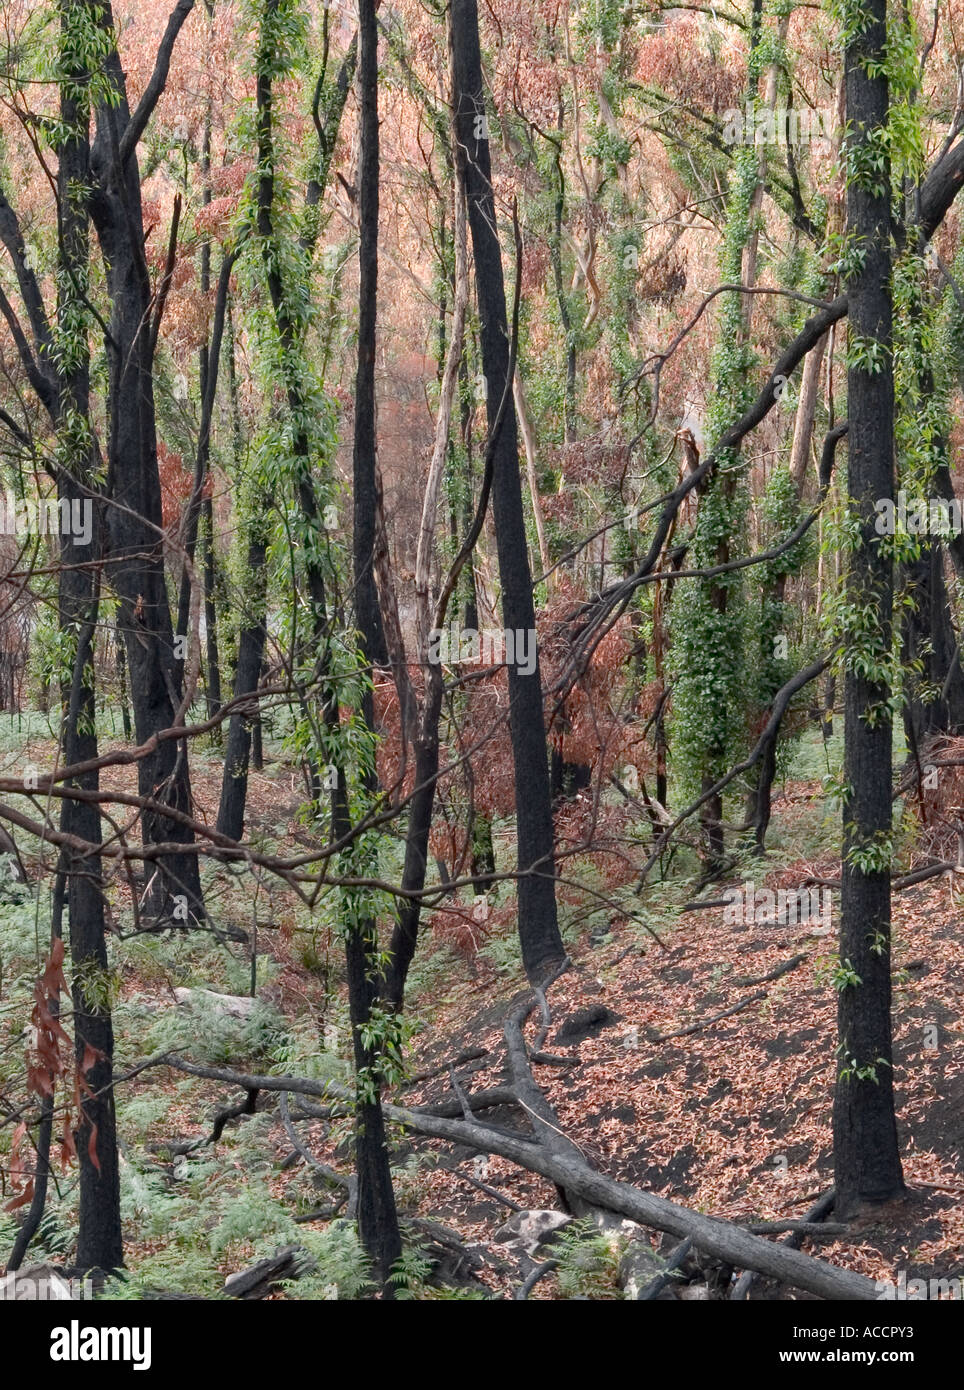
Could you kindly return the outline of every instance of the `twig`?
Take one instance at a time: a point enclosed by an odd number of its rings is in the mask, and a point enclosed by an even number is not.
[[[757,1002],[767,998],[767,991],[759,991],[725,1010],[684,1028],[650,1038],[649,1041],[655,1044],[659,1044],[674,1038],[690,1035],[716,1022],[731,1016]]]
[[[736,987],[748,987],[774,981],[797,967],[807,959],[809,953],[803,952],[796,955],[785,962],[775,967],[765,974],[753,977],[742,977],[731,981]]]

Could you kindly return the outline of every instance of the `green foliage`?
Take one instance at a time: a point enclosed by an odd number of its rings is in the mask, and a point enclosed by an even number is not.
[[[377,1098],[379,1084],[394,1087],[401,1085],[408,1076],[403,1054],[406,1043],[411,1034],[411,1024],[395,1011],[376,1005],[371,1006],[368,1019],[360,1027],[360,1034],[364,1047],[371,1052],[376,1060],[372,1066],[359,1069],[356,1080],[359,1098],[373,1104]]]
[[[309,1256],[300,1279],[282,1282],[289,1298],[304,1301],[323,1299],[356,1300],[370,1291],[370,1266],[353,1223],[338,1219],[317,1230],[304,1226],[299,1227],[299,1239]]]
[[[283,1282],[289,1298],[357,1298],[368,1285],[368,1267],[353,1224],[338,1220],[319,1230],[295,1223],[292,1211],[276,1198],[269,1187],[270,1168],[265,1161],[267,1116],[246,1117],[239,1130],[226,1130],[220,1145],[226,1151],[215,1157],[203,1151],[175,1161],[172,1178],[125,1161],[121,1168],[123,1218],[160,1249],[139,1261],[135,1270],[110,1287],[111,1296],[135,1300],[151,1289],[169,1289],[216,1297],[227,1275],[254,1259],[272,1254],[280,1244],[297,1244],[306,1250],[300,1279]]]
[[[873,1062],[861,1064],[855,1056],[847,1052],[846,1048],[838,1047],[837,1054],[840,1061],[838,1068],[838,1077],[841,1082],[860,1081],[869,1081],[875,1084],[879,1084],[878,1068],[882,1066],[890,1067],[891,1063],[884,1058],[879,1056],[875,1058]]]
[[[874,835],[860,839],[852,838],[846,849],[846,861],[866,875],[889,871],[893,860],[895,848],[892,836],[885,832],[878,832]],[[850,823],[846,827],[848,836],[853,837],[857,835],[857,827]]]
[[[619,1298],[618,1273],[620,1250],[618,1243],[613,1243],[598,1230],[590,1218],[571,1223],[563,1230],[554,1251],[558,1260],[557,1276],[560,1292],[567,1299],[605,1300]]]
[[[190,1006],[173,1007],[157,1015],[145,1041],[149,1052],[184,1051],[197,1060],[217,1064],[236,1063],[239,1058],[257,1056],[270,1046],[278,1030],[278,1019],[274,1011],[259,1000],[249,1015],[239,1018],[230,1015],[200,990],[192,995]]]
[[[746,656],[746,620],[745,589],[742,571],[733,570],[709,579],[683,580],[672,610],[674,694],[672,714],[674,759],[686,792],[694,791],[706,776],[716,780],[730,764],[745,734]],[[723,297],[713,363],[714,395],[709,415],[708,446],[716,449],[717,464],[700,497],[695,530],[687,561],[691,568],[709,568],[734,557],[733,541],[743,533],[749,500],[737,453],[718,449],[719,436],[742,414],[750,399],[748,374],[754,358],[746,343],[742,296],[734,294]],[[725,283],[741,282],[743,250],[751,233],[749,217],[758,175],[755,149],[751,147],[736,152],[731,180],[720,276]]]
[[[849,988],[855,988],[863,983],[861,978],[853,968],[851,961],[847,958],[841,962],[832,974],[832,981],[834,989],[839,993]]]
[[[870,375],[880,374],[886,367],[889,357],[889,351],[886,345],[871,337],[864,337],[851,330],[848,334],[848,348],[847,363],[848,369],[862,371]]]

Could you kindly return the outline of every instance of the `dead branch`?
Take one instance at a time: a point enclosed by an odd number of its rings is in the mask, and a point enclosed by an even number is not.
[[[555,1136],[551,1142],[568,1152],[552,1152],[548,1144],[503,1135],[476,1123],[433,1116],[386,1103],[384,1107],[386,1118],[419,1134],[498,1155],[551,1181],[566,1192],[575,1195],[585,1208],[597,1208],[617,1213],[640,1224],[684,1238],[689,1236],[696,1247],[736,1267],[753,1270],[822,1298],[847,1301],[870,1301],[876,1298],[876,1285],[865,1277],[753,1235],[730,1222],[691,1211],[672,1202],[594,1171],[573,1143],[560,1133],[544,1097],[538,1121],[542,1131]],[[141,1063],[139,1070],[162,1065],[209,1080],[217,1080],[246,1089],[284,1090],[331,1100],[351,1101],[350,1089],[301,1077],[257,1076],[198,1064],[169,1052]]]
[[[732,980],[733,984],[738,987],[749,987],[774,981],[796,968],[807,959],[809,953],[801,952],[762,975],[753,977],[742,977]]]
[[[761,990],[732,1006],[718,1013],[684,1028],[667,1033],[654,1036],[648,1040],[655,1044],[659,1044],[675,1038],[690,1035],[714,1023],[737,1013],[754,1003],[767,998],[767,992]]]
[[[828,1191],[821,1195],[800,1224],[810,1226],[820,1222],[833,1208],[835,1196],[835,1189],[831,1187]],[[742,1301],[747,1297],[757,1272],[746,1268],[732,1288],[730,1295],[730,1301]],[[788,1248],[798,1249],[804,1239],[804,1233],[793,1231],[783,1243]]]

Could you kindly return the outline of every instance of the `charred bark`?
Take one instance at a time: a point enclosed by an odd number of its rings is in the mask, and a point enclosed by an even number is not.
[[[141,100],[134,119],[129,108],[124,73],[115,47],[105,63],[114,89],[114,100],[97,108],[97,134],[91,152],[92,187],[89,206],[103,256],[110,307],[108,414],[107,578],[118,599],[118,628],[124,636],[137,741],[146,744],[157,732],[174,727],[181,694],[165,577],[162,516],[152,369],[155,344],[153,291],[145,255],[141,186],[135,143],[149,114]],[[159,858],[145,886],[144,912],[162,925],[184,920],[181,906],[196,920],[204,917],[197,854],[188,851]],[[193,809],[186,746],[168,738],[138,761],[138,793],[191,816]],[[184,824],[147,809],[141,818],[144,843],[193,844],[193,832]],[[114,24],[109,4],[100,8],[99,21],[106,29]],[[182,2],[177,10],[181,23],[192,5]]]
[[[386,663],[387,654],[374,574],[377,499],[375,362],[378,264],[379,138],[376,0],[359,0],[359,90],[361,131],[358,361],[355,385],[353,570],[356,622],[366,664]],[[351,924],[345,936],[349,995],[356,1073],[366,1075],[374,1082],[356,1100],[355,1144],[358,1185],[357,1216],[360,1238],[373,1263],[384,1299],[394,1297],[390,1274],[402,1251],[381,1101],[377,1051],[363,1037],[378,997],[378,929],[372,916]],[[346,833],[350,827],[344,782],[340,776],[335,796],[335,835]],[[375,737],[373,692],[369,685],[363,694],[362,715],[372,741]],[[367,778],[369,794],[377,791],[377,773],[373,767]]]
[[[463,163],[479,310],[483,372],[487,386],[486,405],[492,455],[492,495],[505,630],[535,635],[535,617],[521,487],[516,416],[512,396],[512,368],[501,251],[491,177],[491,165],[476,0],[453,0],[451,16],[457,156]],[[528,676],[513,662],[508,667],[510,729],[515,773],[519,880],[518,891],[520,941],[527,976],[537,984],[566,957],[557,922],[552,811],[539,658]]]
[[[900,1194],[904,1187],[897,1137],[893,1093],[891,1003],[891,892],[889,854],[892,825],[892,730],[886,674],[892,637],[893,557],[874,530],[875,502],[894,497],[894,387],[892,357],[892,267],[889,163],[871,179],[854,174],[848,185],[848,233],[857,238],[863,260],[849,284],[850,343],[878,343],[872,364],[852,352],[848,373],[848,489],[851,509],[860,525],[850,558],[846,592],[851,612],[875,611],[872,633],[864,622],[848,633],[844,683],[845,755],[840,944],[841,969],[849,973],[838,988],[838,1054],[833,1116],[834,1174],[837,1213],[846,1220],[866,1201],[882,1202]],[[881,139],[888,125],[889,93],[884,67],[887,31],[886,0],[866,0],[864,28],[847,42],[845,61],[849,139],[859,147]]]

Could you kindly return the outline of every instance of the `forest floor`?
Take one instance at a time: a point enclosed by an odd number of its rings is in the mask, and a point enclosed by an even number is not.
[[[564,1130],[600,1170],[702,1212],[741,1221],[800,1219],[832,1181],[831,1126],[835,1033],[835,993],[829,981],[832,943],[806,926],[735,927],[722,925],[722,909],[683,917],[664,943],[629,949],[618,933],[584,953],[550,993],[558,1029],[578,1011],[600,1005],[607,1015],[574,1050],[574,1066],[534,1068]],[[964,990],[960,914],[941,888],[907,891],[896,909],[895,1071],[898,1123],[908,1197],[854,1223],[849,1237],[806,1248],[875,1279],[964,1275]],[[486,1047],[489,1054],[456,1071],[463,1090],[481,1089],[504,1082],[500,1024],[508,1008],[490,1005],[469,1016],[479,986],[468,985],[437,1025],[439,1034],[414,1059],[419,1072],[470,1047]],[[505,1217],[497,1205],[440,1168],[426,1181],[425,1208],[479,1242]],[[558,1205],[553,1186],[494,1156],[485,1164],[485,1181],[525,1208]],[[748,1008],[664,1043],[649,1040],[718,1015],[749,998]],[[422,1101],[441,1098],[449,1085],[444,1075],[418,1092]],[[771,983],[761,978],[797,955],[805,959]],[[556,1055],[568,1051],[552,1031],[544,1046]]]
[[[836,1002],[833,977],[836,925],[820,918],[791,925],[733,924],[722,907],[682,912],[693,882],[680,877],[652,891],[663,904],[654,929],[624,917],[567,930],[572,966],[549,991],[554,1021],[544,1047],[570,1064],[533,1067],[566,1133],[598,1169],[698,1211],[742,1221],[800,1219],[832,1181],[831,1128]],[[257,969],[263,1028],[193,1014],[173,1002],[178,983],[244,995],[250,965],[245,948],[202,936],[142,936],[116,945],[118,1068],[169,1044],[223,1066],[347,1078],[347,1033],[337,936],[274,884],[256,890],[220,866],[208,866],[209,900],[218,921],[248,930],[259,922]],[[944,878],[894,894],[895,1098],[908,1197],[853,1223],[847,1237],[809,1241],[803,1248],[875,1279],[964,1276],[964,965],[960,908]],[[229,1087],[156,1070],[129,1083],[119,1102],[126,1163],[140,1170],[157,1198],[179,1192],[219,1199],[208,1251],[193,1277],[204,1292],[286,1232],[267,1205],[303,1216],[325,1200],[292,1149],[271,1096],[263,1113],[230,1123],[218,1145],[172,1161],[170,1145],[208,1135],[215,1110],[238,1099]],[[498,926],[476,951],[458,951],[427,923],[406,1001],[416,1030],[409,1049],[410,1075],[437,1074],[402,1091],[403,1104],[427,1103],[451,1094],[448,1067],[467,1050],[477,1054],[454,1069],[466,1092],[505,1082],[503,1020],[523,994],[509,901]],[[498,1296],[511,1296],[521,1270],[491,1238],[511,1212],[470,1180],[478,1179],[523,1209],[560,1206],[553,1185],[504,1161],[409,1136],[400,1141],[398,1195],[405,1212],[442,1223],[483,1256],[478,1278]],[[773,851],[757,870],[757,887],[797,886],[811,876],[834,879],[840,868],[826,852],[831,839],[813,831],[825,809],[820,783],[809,777],[785,782],[774,802]],[[146,1197],[128,1220],[129,1264],[164,1270],[177,1288],[192,1277],[174,1247],[197,1239],[182,1206],[162,1218]],[[289,769],[276,762],[250,779],[251,833],[279,846],[305,842],[295,814],[302,793]],[[301,1141],[318,1157],[346,1169],[346,1126],[300,1123]],[[216,809],[221,763],[214,753],[192,772],[199,806]],[[494,1110],[485,1119],[518,1126],[520,1112]],[[753,1297],[787,1296],[758,1280]],[[551,1277],[532,1296],[560,1297]],[[246,1205],[254,1233],[231,1210]],[[576,1040],[557,1036],[566,1024],[577,1027]]]

